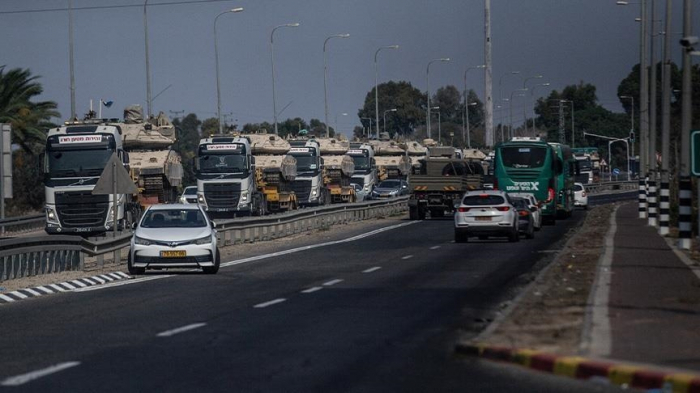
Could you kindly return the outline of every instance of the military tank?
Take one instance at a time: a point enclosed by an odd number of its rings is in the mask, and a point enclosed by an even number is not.
[[[296,158],[288,154],[291,146],[288,141],[272,134],[259,133],[240,135],[250,140],[251,152],[255,158],[255,173],[257,188],[265,197],[267,211],[273,212],[294,210],[300,206],[291,185],[297,174],[297,162]]]
[[[155,117],[144,119],[141,105],[136,105],[125,108],[123,123],[117,123],[122,131],[124,149],[128,152],[131,178],[138,187],[138,202],[144,207],[159,203],[170,203],[176,201],[182,181],[183,171],[180,154],[171,148],[177,140],[175,127],[162,111]]]

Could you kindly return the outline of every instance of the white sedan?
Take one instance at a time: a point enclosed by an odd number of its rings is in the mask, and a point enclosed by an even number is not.
[[[518,213],[508,194],[499,190],[481,190],[466,193],[461,202],[456,208],[454,215],[455,230],[454,235],[456,244],[467,242],[470,236],[478,236],[479,240],[484,240],[491,236],[506,236],[510,242],[519,242]]]
[[[197,204],[165,204],[150,206],[145,212],[135,229],[131,242],[131,247],[128,259],[128,269],[130,274],[144,274],[146,269],[179,268],[201,268],[205,274],[216,274],[220,265],[220,256],[217,243],[215,224],[208,219],[206,215]]]
[[[588,196],[584,186],[582,183],[574,183],[574,206],[578,207],[582,207],[584,209],[588,209]]]

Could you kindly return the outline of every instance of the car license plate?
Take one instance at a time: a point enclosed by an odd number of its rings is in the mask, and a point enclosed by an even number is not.
[[[91,230],[92,229],[88,227],[86,228],[75,228],[75,232],[90,232]]]
[[[478,216],[474,218],[476,219],[474,220],[479,221],[491,221],[491,217],[487,216]]]
[[[160,252],[160,256],[166,258],[179,258],[186,257],[186,251],[184,250],[175,250],[173,251],[162,251]]]

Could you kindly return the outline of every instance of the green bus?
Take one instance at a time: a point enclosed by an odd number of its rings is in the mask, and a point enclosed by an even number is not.
[[[575,159],[569,148],[565,145],[551,144],[536,138],[523,137],[497,144],[495,148],[494,165],[494,188],[511,193],[532,193],[541,204],[543,222],[550,224],[554,223],[557,217],[569,217],[573,209],[573,187],[576,164]]]

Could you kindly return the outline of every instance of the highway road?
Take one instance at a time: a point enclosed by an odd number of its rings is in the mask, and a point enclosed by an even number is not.
[[[508,244],[504,239],[454,244],[452,218],[417,222],[404,219],[379,220],[369,229],[357,229],[322,244],[307,235],[294,247],[263,255],[245,254],[228,261],[217,275],[183,274],[151,274],[119,284],[36,298],[0,307],[0,390],[17,392],[232,391],[255,392],[379,392],[472,391],[565,392],[618,391],[613,387],[535,373],[510,366],[454,357],[453,346],[457,335],[477,334],[503,303],[516,295],[528,275],[545,264],[561,246],[567,232],[579,224],[585,213],[578,210],[572,218],[538,232],[535,239]]]

